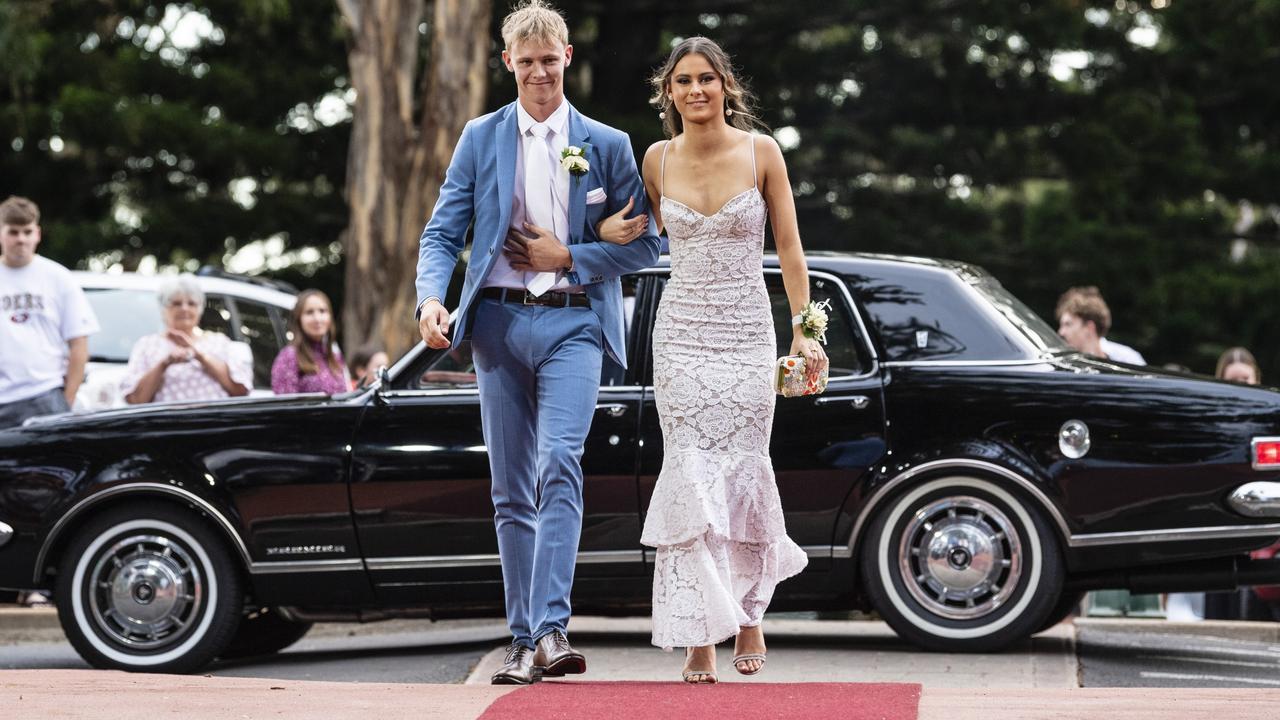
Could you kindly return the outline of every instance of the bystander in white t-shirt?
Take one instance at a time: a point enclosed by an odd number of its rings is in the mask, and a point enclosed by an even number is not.
[[[93,334],[99,330],[96,316],[71,272],[56,262],[38,255],[23,268],[12,268],[0,261],[0,405],[32,398],[62,386],[69,362],[68,341]]]
[[[1106,355],[1108,359],[1130,364],[1145,366],[1147,364],[1144,358],[1139,352],[1128,346],[1107,339],[1104,337],[1099,340],[1102,352]]]

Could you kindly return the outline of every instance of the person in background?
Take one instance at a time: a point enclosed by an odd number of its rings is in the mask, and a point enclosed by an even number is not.
[[[271,375],[272,391],[276,394],[317,393],[334,394],[348,391],[351,386],[341,352],[334,340],[337,330],[329,298],[321,290],[309,289],[298,294],[289,322],[291,342],[281,350],[273,363]]]
[[[1261,373],[1259,365],[1250,351],[1242,347],[1234,347],[1225,351],[1218,360],[1215,372],[1215,377],[1226,381],[1252,385],[1259,385],[1261,381]]]
[[[40,212],[36,203],[21,197],[9,197],[0,206],[0,429],[18,426],[31,417],[68,411],[83,380],[88,354],[88,336],[100,330],[97,320],[83,292],[69,271],[58,263],[38,255],[36,251],[41,241]]]
[[[351,389],[357,389],[373,382],[376,379],[378,368],[389,365],[388,355],[375,344],[366,344],[355,351],[348,360],[348,367],[351,378]]]
[[[1098,357],[1136,365],[1147,365],[1142,355],[1131,347],[1109,340],[1105,336],[1111,327],[1111,313],[1099,290],[1095,286],[1071,287],[1060,297],[1055,310],[1055,317],[1059,324],[1059,335],[1078,351]]]
[[[97,319],[82,290],[65,267],[36,253],[42,238],[39,207],[27,198],[12,196],[0,203],[0,429],[19,426],[30,417],[68,412],[82,381],[88,356],[88,336],[99,330]],[[0,602],[18,602],[27,606],[49,605],[48,596],[42,593],[12,593],[0,590]]]
[[[252,353],[247,344],[234,341],[222,333],[203,330],[199,325],[205,305],[205,296],[194,276],[183,273],[160,287],[159,296],[165,328],[162,332],[141,337],[132,348],[125,375],[121,382],[121,393],[129,404],[212,400],[247,395],[252,387]]]
[[[1199,601],[1202,617],[1206,619],[1225,620],[1249,619],[1250,607],[1265,608],[1267,604],[1258,602],[1259,590],[1264,596],[1274,592],[1275,588],[1244,588],[1233,592],[1221,592],[1176,594],[1187,596],[1192,607]],[[1261,373],[1258,363],[1250,351],[1242,347],[1232,347],[1221,354],[1216,365],[1215,377],[1222,380],[1249,385],[1258,385],[1261,381]],[[1275,546],[1253,553],[1254,558],[1270,558],[1275,550]],[[1169,602],[1172,609],[1179,610],[1182,599],[1171,593]],[[1272,619],[1261,617],[1257,619]]]
[[[1273,585],[1245,588],[1239,591],[1239,619],[1254,620],[1280,621],[1280,586]],[[1261,384],[1262,375],[1259,365],[1251,352],[1244,347],[1233,347],[1224,352],[1218,360],[1215,376],[1223,380],[1251,385]],[[1280,542],[1253,552],[1249,555],[1254,559],[1271,559],[1280,554]],[[1214,608],[1214,598],[1208,600],[1211,612]]]

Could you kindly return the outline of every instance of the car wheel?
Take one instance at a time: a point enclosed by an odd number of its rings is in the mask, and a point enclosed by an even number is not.
[[[237,631],[230,644],[218,656],[224,659],[231,659],[272,654],[280,651],[292,645],[302,638],[311,628],[314,623],[288,621],[272,608],[261,608],[242,617]]]
[[[861,566],[865,586],[878,612],[900,636],[923,648],[940,651],[986,652],[997,650],[1033,634],[1046,619],[1061,594],[1063,569],[1056,538],[1038,512],[1020,497],[992,481],[977,477],[943,477],[914,486],[885,502],[863,540]]]
[[[242,608],[241,572],[220,536],[197,515],[165,504],[143,503],[109,510],[91,519],[70,541],[58,567],[56,603],[63,630],[83,659],[98,668],[167,673],[193,672],[207,664],[227,646],[236,631]]]

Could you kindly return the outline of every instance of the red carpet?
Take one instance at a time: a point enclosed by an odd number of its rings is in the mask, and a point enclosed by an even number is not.
[[[823,720],[916,720],[921,689],[919,684],[862,683],[722,683],[714,685],[692,686],[681,683],[645,682],[543,682],[516,690],[501,697],[486,709],[479,720],[591,720],[598,718],[633,720],[683,720],[687,718],[721,717],[736,720],[770,720],[786,718],[813,718]]]

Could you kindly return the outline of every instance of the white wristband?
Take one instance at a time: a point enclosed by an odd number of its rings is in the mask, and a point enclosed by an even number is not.
[[[802,314],[796,314],[791,319],[792,326],[798,326],[802,324]]]

